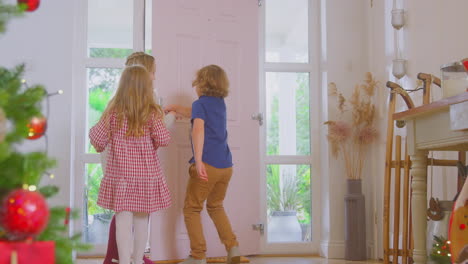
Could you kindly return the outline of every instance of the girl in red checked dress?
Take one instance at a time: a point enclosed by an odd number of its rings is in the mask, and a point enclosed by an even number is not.
[[[135,52],[128,56],[126,61],[125,66],[140,65],[144,66],[146,70],[150,73],[150,78],[153,82],[155,78],[156,66],[156,62],[154,57],[144,52]],[[119,258],[118,253],[116,238],[115,215],[110,223],[109,232],[109,236],[107,250],[105,258],[102,264],[111,264],[118,263]],[[168,129],[175,121],[176,117],[174,112],[170,112],[164,116],[164,123]],[[104,150],[101,154],[101,166],[103,171],[105,171],[107,160],[107,150]],[[143,258],[145,264],[153,264],[153,262],[145,256]],[[154,92],[155,101],[158,102],[158,98],[156,89]]]
[[[120,264],[142,264],[147,237],[148,218],[150,213],[167,208],[171,205],[170,193],[165,180],[157,153],[157,148],[169,145],[170,135],[162,119],[164,114],[160,106],[154,102],[152,83],[149,72],[142,66],[135,65],[128,67],[123,71],[116,94],[111,100],[98,123],[90,129],[89,135],[91,143],[98,152],[108,150],[107,163],[99,191],[97,204],[102,207],[116,212],[116,238]],[[133,258],[131,255],[133,240]]]

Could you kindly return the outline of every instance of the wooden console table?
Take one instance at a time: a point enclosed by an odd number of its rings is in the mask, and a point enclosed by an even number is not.
[[[447,98],[402,112],[396,113],[393,116],[395,120],[405,120],[407,124],[407,140],[408,152],[411,157],[412,166],[411,169],[412,181],[411,185],[412,189],[411,195],[412,211],[412,220],[414,243],[413,259],[415,264],[426,264],[427,260],[426,243],[427,222],[426,218],[427,200],[427,165],[428,151],[432,150],[455,151],[468,151],[468,92],[453,97]]]

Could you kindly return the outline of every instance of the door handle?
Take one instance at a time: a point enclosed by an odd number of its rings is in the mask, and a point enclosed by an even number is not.
[[[255,113],[257,114],[252,114],[251,119],[253,120],[257,120],[260,126],[264,125],[263,124],[263,114],[261,113]]]
[[[257,223],[259,224],[254,224],[252,225],[252,229],[260,232],[261,236],[262,235],[264,234],[264,224],[262,223]]]

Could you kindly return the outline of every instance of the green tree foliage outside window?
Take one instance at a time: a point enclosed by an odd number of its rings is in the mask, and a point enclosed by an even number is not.
[[[89,106],[88,111],[88,127],[90,127],[97,123],[102,114],[113,95],[118,83],[122,69],[110,68],[89,68],[88,71],[88,102]],[[89,153],[96,153],[95,149],[88,143],[87,149]]]
[[[309,93],[309,74],[304,73],[300,73],[297,78],[297,82],[298,86],[295,96],[296,102],[296,145],[297,153],[301,155],[310,155],[310,108],[309,104],[310,100]]]
[[[89,57],[94,58],[125,58],[130,55],[133,51],[132,49],[111,48],[90,48],[89,51]]]
[[[299,222],[303,224],[309,224],[311,219],[310,180],[310,165],[296,165],[296,176],[295,178],[289,175],[282,175],[282,188],[280,188],[280,165],[276,164],[271,164],[267,166],[267,206],[270,213],[274,211],[296,211],[298,216]]]
[[[97,123],[102,114],[106,108],[109,101],[112,97],[118,84],[122,70],[123,69],[109,68],[89,68],[88,75],[88,126],[90,127]],[[101,164],[87,164],[86,168],[87,186],[87,215],[106,214],[111,214],[113,211],[102,208],[97,205],[97,198],[101,181],[103,177],[103,172],[101,168]],[[132,53],[132,50],[128,49],[102,48],[92,48],[90,51],[90,57],[109,58],[124,58]],[[93,146],[88,143],[88,153],[97,153]]]
[[[280,165],[276,164],[271,164],[267,166],[267,204],[269,211],[293,210],[297,211],[299,220],[302,224],[309,224],[311,220],[310,210],[311,212],[310,179],[310,165],[296,165],[296,180],[283,185],[283,192],[280,191]],[[295,95],[296,101],[296,145],[297,153],[304,155],[310,155],[310,134],[309,77],[308,73],[299,73],[297,77],[297,87]],[[275,95],[272,99],[269,119],[267,123],[267,155],[279,155],[279,97]]]
[[[270,118],[267,122],[267,154],[268,156],[277,155],[279,154],[279,119],[278,115],[279,111],[279,100],[277,96],[275,96],[271,104],[271,113]]]

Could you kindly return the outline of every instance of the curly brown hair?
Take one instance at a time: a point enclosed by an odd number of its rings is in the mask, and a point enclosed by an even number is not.
[[[217,97],[221,97],[224,98],[228,96],[229,90],[229,81],[225,72],[222,68],[216,65],[209,65],[202,68],[197,71],[195,80],[191,83],[193,87],[197,87],[201,93],[201,95]]]

